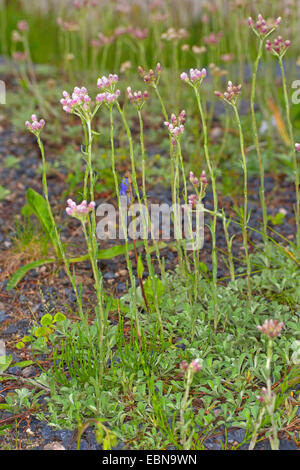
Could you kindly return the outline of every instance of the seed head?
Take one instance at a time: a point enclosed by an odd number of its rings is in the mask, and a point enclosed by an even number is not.
[[[271,320],[265,320],[264,324],[262,326],[260,325],[257,327],[260,332],[265,335],[271,338],[273,338],[279,336],[284,326],[284,323],[277,320],[269,319]]]

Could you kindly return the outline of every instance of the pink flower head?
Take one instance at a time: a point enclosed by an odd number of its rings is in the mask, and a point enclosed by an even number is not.
[[[145,102],[149,97],[149,95],[147,91],[146,90],[143,94],[141,91],[133,92],[132,91],[131,87],[128,87],[127,90],[127,94],[130,101],[132,103],[138,108],[136,109],[141,109],[143,106]]]
[[[184,133],[184,125],[186,117],[186,113],[183,109],[178,116],[177,118],[172,112],[171,118],[171,122],[164,122],[164,124],[168,129],[170,134],[174,137],[175,141],[172,142],[176,144],[176,140]]]
[[[264,386],[261,390],[261,395],[257,396],[257,398],[260,402],[261,403],[265,403],[267,394],[267,390]]]
[[[85,219],[88,213],[95,209],[95,202],[93,201],[88,204],[87,205],[87,201],[83,200],[81,204],[77,205],[76,204],[72,199],[67,199],[67,204],[66,213],[70,216],[77,218],[81,220]]]
[[[257,327],[260,332],[269,337],[272,338],[279,336],[284,326],[284,323],[277,320],[276,320],[270,319],[272,320],[265,320],[264,324],[261,327],[260,325]]]
[[[201,366],[200,361],[199,359],[195,359],[191,362],[190,366],[193,372],[196,373],[200,371],[202,367]]]
[[[98,79],[97,83],[97,87],[100,89],[103,89],[104,91],[113,92],[118,81],[118,75],[114,74],[109,74],[109,76],[108,77],[104,76],[103,77]]]
[[[63,90],[63,97],[60,101],[63,107],[63,110],[68,113],[74,113],[82,111],[89,111],[90,109],[91,98],[88,94],[87,89],[84,87],[78,88],[80,87],[75,87],[71,96],[70,97],[69,93]]]
[[[295,145],[296,151],[298,151],[299,153],[300,149],[300,143],[296,143]]]
[[[155,71],[151,69],[147,72],[140,66],[139,65],[138,70],[140,75],[143,79],[145,83],[151,85],[152,87],[156,87],[159,81],[162,70],[162,67],[160,63],[157,63]]]
[[[189,75],[185,72],[183,72],[180,76],[181,79],[191,85],[200,85],[207,74],[206,68],[202,68],[201,70],[191,68],[189,71]]]
[[[199,359],[194,359],[190,364],[185,360],[180,363],[180,369],[184,372],[186,373],[189,369],[192,373],[196,373],[200,371],[202,367]]]
[[[188,362],[185,360],[181,362],[180,365],[180,369],[184,372],[186,372],[189,366]]]
[[[224,33],[220,32],[216,34],[214,33],[212,33],[208,36],[204,37],[204,42],[207,44],[217,44],[220,40],[223,34]]]
[[[17,23],[17,26],[20,32],[28,32],[29,28],[29,26],[27,22],[28,21],[22,20]]]
[[[269,40],[266,43],[266,49],[267,51],[272,53],[273,55],[283,57],[287,50],[290,46],[291,45],[291,41],[290,40],[286,40],[284,41],[282,37],[278,36],[273,42]]]
[[[98,1],[96,0],[74,0],[73,3],[74,8],[78,10],[82,9],[86,7],[94,7],[98,6]]]
[[[189,175],[189,179],[191,183],[195,186],[198,186],[199,185],[199,181],[197,177],[195,177],[194,173],[191,171]]]
[[[215,95],[221,99],[223,99],[229,103],[234,105],[235,104],[238,97],[241,92],[242,85],[240,84],[236,86],[233,85],[231,81],[228,82],[227,90],[223,93],[219,92],[220,91],[215,91]]]
[[[273,31],[279,26],[281,21],[281,17],[279,17],[275,20],[266,21],[262,16],[263,15],[259,14],[258,15],[256,23],[250,16],[248,19],[248,23],[249,25],[255,33],[257,35],[261,37],[265,37],[265,36],[270,34]]]
[[[135,39],[140,39],[140,40],[144,39],[148,37],[148,29],[141,30],[140,28],[136,28],[132,33],[133,37],[137,38]]]
[[[208,182],[205,171],[203,170],[200,177],[200,180],[203,185],[207,185],[208,183]]]
[[[96,102],[99,103],[104,103],[108,106],[114,104],[117,100],[120,95],[120,90],[118,89],[113,93],[107,92],[101,93],[96,96]]]
[[[197,194],[192,194],[188,196],[188,203],[191,209],[195,208],[198,202],[199,202],[199,198],[198,198]]]
[[[45,121],[46,120],[42,119],[38,121],[37,117],[34,113],[31,117],[32,122],[26,121],[25,124],[26,128],[31,132],[36,135],[39,135],[41,131],[45,125]]]

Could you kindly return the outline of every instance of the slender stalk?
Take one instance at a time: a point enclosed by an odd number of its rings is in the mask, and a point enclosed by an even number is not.
[[[127,227],[126,228],[122,210],[120,209],[121,217],[121,222],[125,239],[125,254],[128,270],[133,291],[133,296],[135,317],[137,334],[140,342],[141,342],[141,331],[140,324],[138,316],[138,311],[136,301],[136,292],[135,279],[133,275],[131,262],[129,256],[128,242]],[[118,201],[119,209],[121,206],[118,178],[116,171],[115,158],[114,135],[114,127],[113,110],[112,106],[109,106],[110,122],[110,130],[111,152],[111,159],[112,169],[115,185]]]
[[[77,288],[74,276],[71,274],[69,264],[70,264],[65,252],[57,227],[51,208],[49,200],[47,182],[46,168],[45,153],[43,144],[39,136],[37,136],[37,140],[40,150],[42,158],[42,178],[43,190],[48,210],[48,213],[54,230],[58,248],[56,246],[57,257],[63,259],[66,271],[71,283],[76,296],[77,303],[80,316],[82,320],[86,321],[82,308],[81,296]]]
[[[296,204],[295,213],[297,233],[296,234],[297,246],[298,252],[300,249],[300,206],[299,183],[299,177],[297,161],[297,157],[295,147],[293,128],[291,120],[289,99],[287,90],[287,86],[285,72],[282,58],[283,57],[279,56],[279,62],[281,71],[284,96],[286,112],[286,118],[288,126],[289,135],[290,139],[290,143],[292,147],[292,153],[294,172],[295,183],[296,197]]]
[[[256,82],[257,74],[259,63],[261,59],[262,55],[264,40],[260,37],[259,43],[259,47],[258,52],[254,66],[253,73],[251,92],[251,98],[250,102],[251,110],[252,125],[257,156],[258,160],[260,177],[260,197],[262,209],[263,221],[263,228],[264,240],[266,251],[267,256],[268,254],[268,250],[267,225],[267,210],[265,200],[264,175],[264,165],[263,160],[261,154],[260,146],[258,136],[257,126],[255,114],[255,104]]]
[[[218,205],[218,199],[216,187],[216,180],[213,167],[210,157],[208,145],[208,133],[206,121],[202,105],[199,91],[197,87],[194,87],[194,89],[200,114],[202,125],[204,140],[204,150],[206,162],[209,172],[211,180],[213,195],[213,202],[214,212],[212,228],[212,264],[213,286],[212,292],[213,294],[214,322],[214,326],[216,331],[217,325],[218,305],[217,304],[217,279],[218,261],[217,257],[216,234],[216,229]]]
[[[86,229],[85,222],[82,222],[82,227],[88,249],[88,252],[92,268],[94,278],[95,282],[95,288],[97,299],[96,312],[97,316],[97,320],[99,331],[99,344],[100,362],[99,366],[100,374],[99,373],[100,384],[103,376],[104,364],[105,351],[104,344],[105,320],[104,315],[103,303],[102,288],[102,281],[99,275],[99,271],[97,263],[97,250],[94,245],[92,240]]]
[[[228,227],[230,223],[230,219],[228,222],[226,219],[225,213],[223,209],[222,213],[223,217],[223,225],[225,236],[228,252],[228,258],[231,281],[235,281],[235,270],[233,261],[232,248],[232,244],[233,238],[230,239],[228,231]]]
[[[247,165],[244,144],[244,137],[240,119],[237,107],[235,103],[231,105],[233,107],[239,131],[240,142],[240,146],[242,158],[242,162],[244,178],[244,204],[242,218],[242,228],[243,242],[245,253],[247,272],[248,295],[249,307],[251,307],[252,299],[250,278],[251,274],[251,267],[248,248],[248,239],[247,228],[248,218],[247,214],[248,210],[248,201],[247,174]]]
[[[137,181],[135,164],[134,155],[132,135],[126,117],[124,110],[121,109],[119,103],[117,103],[117,107],[120,114],[126,131],[129,144],[130,152],[131,165],[132,175],[132,181],[134,189],[138,199],[139,205],[140,205],[142,214],[143,214],[142,203],[139,192]],[[160,313],[159,304],[153,278],[152,279],[153,291],[154,295],[156,310],[158,317],[161,333],[163,332],[162,318]],[[144,245],[146,250],[147,256],[148,267],[150,274],[152,271],[151,264],[151,260],[147,238],[147,235],[144,230]],[[145,182],[143,182],[143,186],[144,194],[146,194],[145,191]],[[143,223],[144,228],[146,223]],[[142,158],[145,160],[145,157]]]

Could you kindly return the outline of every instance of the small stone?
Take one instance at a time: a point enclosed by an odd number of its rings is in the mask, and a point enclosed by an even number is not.
[[[48,440],[53,438],[53,434],[54,434],[53,430],[48,424],[44,425],[41,432],[43,439]]]
[[[23,369],[23,370],[21,375],[26,378],[30,377],[35,375],[36,371],[36,369],[33,365],[29,366]]]
[[[103,274],[103,278],[106,279],[111,279],[115,277],[114,273],[110,272],[107,272]]]
[[[122,269],[118,271],[118,274],[121,276],[125,276],[129,273],[128,272],[126,269]]]
[[[54,441],[54,442],[47,444],[44,448],[44,450],[53,450],[55,451],[60,450],[66,450],[64,446],[58,442]]]
[[[60,439],[65,447],[66,448],[68,448],[69,447],[74,434],[72,431],[68,430],[58,430],[57,432],[56,430],[55,437],[58,439]]]
[[[22,372],[22,369],[19,367],[9,367],[8,369],[8,373],[13,375],[20,376]]]
[[[1,310],[0,313],[0,323],[5,321],[6,319],[6,315],[5,311]]]
[[[83,440],[81,440],[80,445],[80,450],[89,450],[89,445],[87,441]]]
[[[16,326],[15,325],[11,325],[3,332],[3,336],[4,335],[16,334],[17,332],[18,331]]]

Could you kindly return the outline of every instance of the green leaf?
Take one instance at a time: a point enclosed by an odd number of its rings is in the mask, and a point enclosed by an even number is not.
[[[53,322],[57,322],[64,321],[66,320],[66,316],[60,312],[58,312],[54,317]]]
[[[31,269],[34,269],[41,266],[45,264],[53,263],[56,261],[52,259],[46,259],[44,260],[38,260],[34,262],[25,265],[21,267],[16,271],[8,282],[6,289],[8,291],[9,291],[15,288],[16,286]]]
[[[56,259],[47,259],[43,260],[38,260],[23,266],[16,271],[11,278],[8,283],[6,289],[8,291],[14,289],[17,285],[30,270],[47,264],[55,263]],[[117,256],[123,255],[126,253],[126,249],[125,245],[118,245],[113,247],[105,249],[99,250],[98,251],[97,259],[111,259]],[[77,258],[70,258],[68,261],[71,263],[83,262],[89,259],[89,255],[85,255]],[[169,247],[173,245],[173,243],[167,244],[163,242],[158,242],[159,249],[163,249],[169,246]],[[144,245],[144,241],[140,241],[135,243],[137,248]],[[128,245],[128,250],[131,251],[134,249],[133,243]],[[156,251],[154,246],[149,248],[149,253]]]
[[[6,404],[0,404],[0,410],[3,409],[8,410],[6,409],[10,409],[10,405]]]
[[[137,273],[139,278],[142,278],[144,272],[144,268],[141,256],[140,254],[138,258],[137,269]]]
[[[48,313],[44,315],[42,316],[44,317],[42,317],[40,322],[42,327],[47,326],[45,327],[52,325],[53,321],[53,316]]]
[[[22,349],[26,346],[25,345],[22,341],[20,343],[19,341],[16,345],[17,350],[18,349]]]
[[[12,361],[12,356],[10,355],[8,356],[0,356],[0,374],[4,372],[7,368],[8,369]]]
[[[17,367],[24,368],[29,366],[35,363],[31,360],[26,360],[28,361],[23,361],[16,363],[13,364],[13,367]]]
[[[34,333],[34,334],[37,338],[44,337],[48,336],[51,332],[50,328],[43,326],[38,328],[37,328]]]
[[[27,343],[31,342],[31,337],[29,336],[25,336],[22,338],[22,342]]]
[[[58,243],[53,224],[50,217],[46,201],[42,196],[31,188],[29,188],[26,195],[28,204],[34,213],[41,223],[42,227],[49,236],[59,257],[61,257],[60,251]]]

